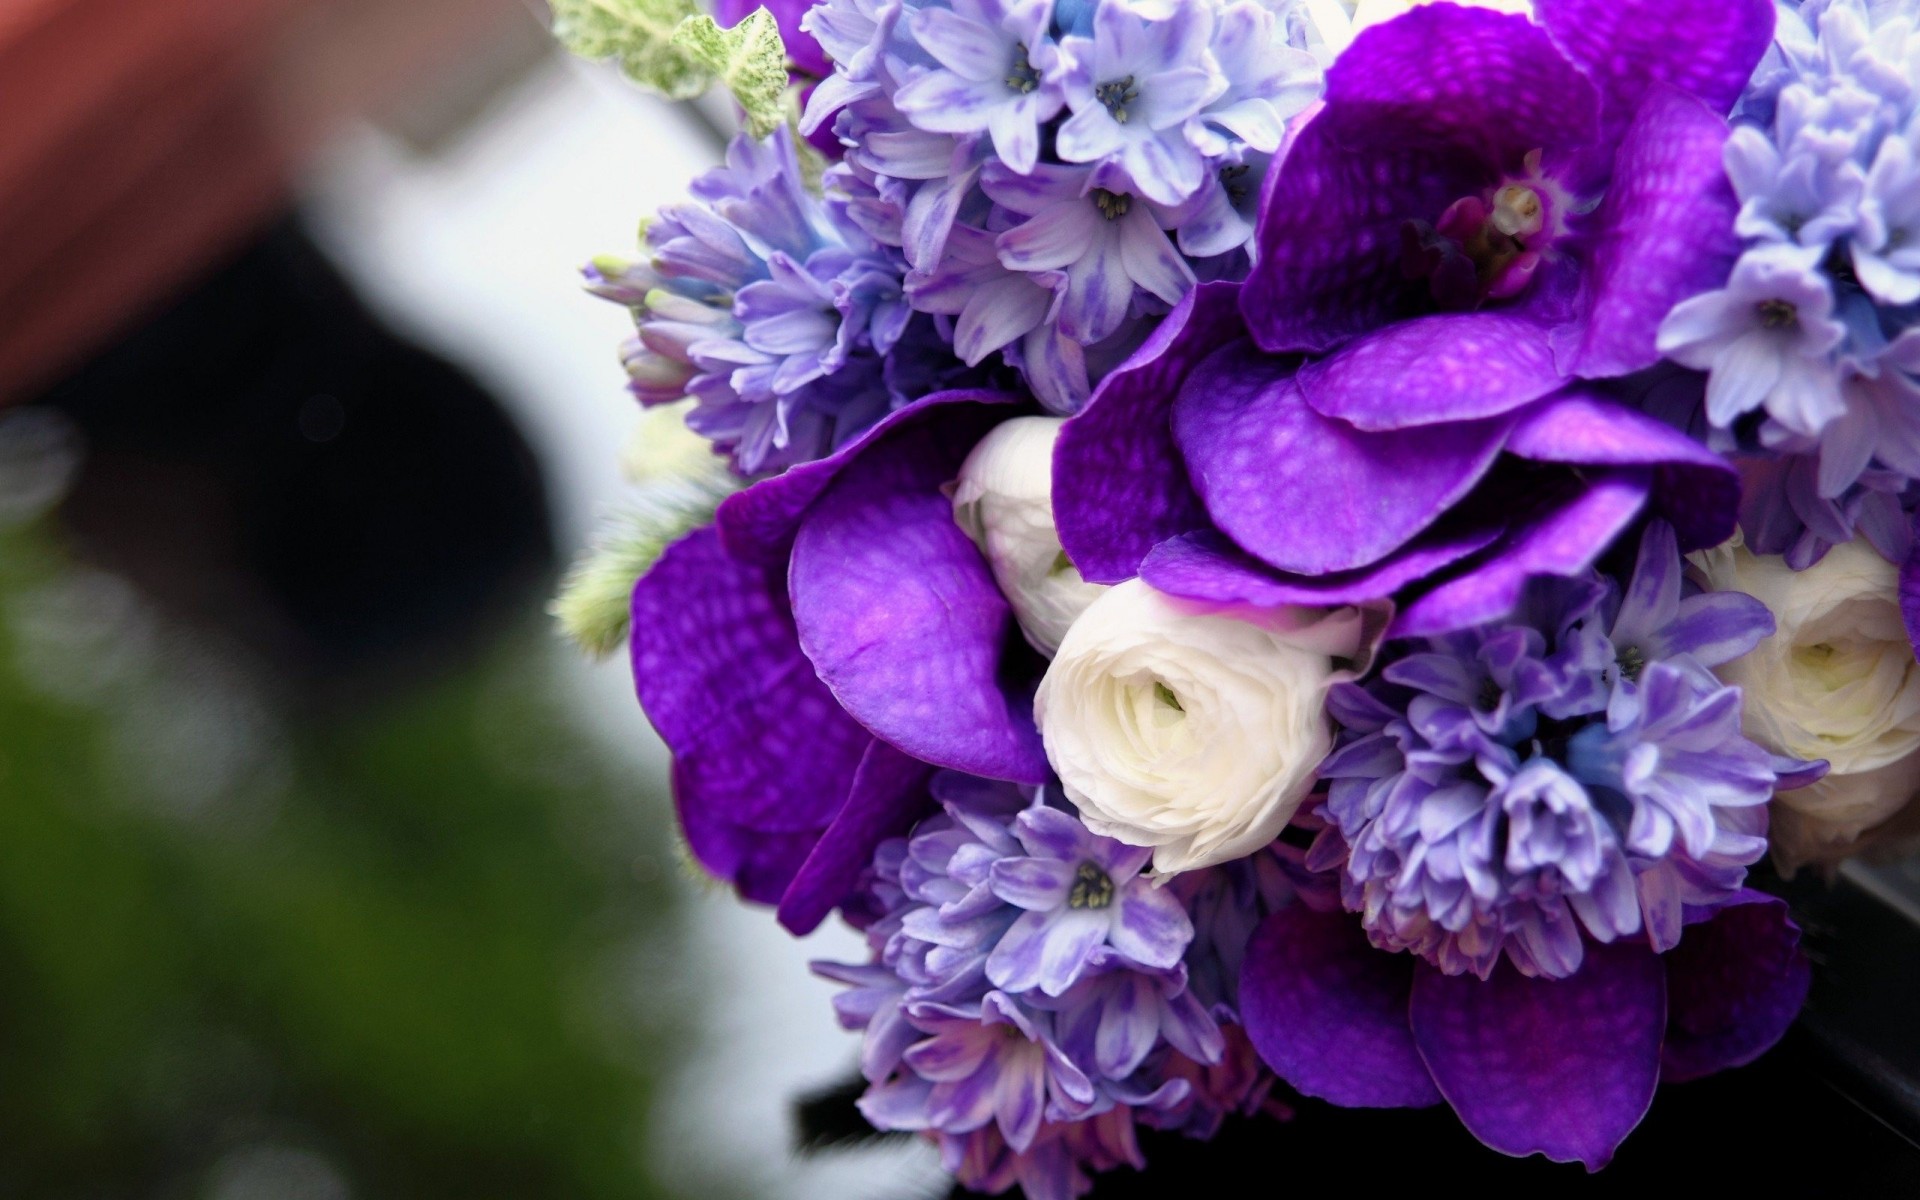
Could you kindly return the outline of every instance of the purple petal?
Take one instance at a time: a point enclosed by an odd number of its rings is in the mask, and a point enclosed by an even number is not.
[[[994,986],[1017,994],[1037,987],[1052,997],[1062,994],[1076,980],[1096,948],[1105,942],[1110,921],[1103,913],[1082,909],[1067,909],[1050,912],[1026,912],[1016,919],[987,959],[987,975]]]
[[[910,1073],[903,1073],[894,1079],[868,1088],[856,1103],[860,1112],[877,1130],[921,1131],[929,1127],[930,1094],[933,1084]]]
[[[1101,1005],[1094,1047],[1094,1066],[1108,1079],[1123,1079],[1132,1074],[1154,1047],[1160,1031],[1160,1008],[1157,979],[1129,971],[1110,989]]]
[[[1718,454],[1661,422],[1613,402],[1573,389],[1529,411],[1515,428],[1505,448],[1512,454],[1537,461],[1593,466],[1645,466],[1654,468],[1654,498],[1661,515],[1673,526],[1682,552],[1718,545],[1731,535],[1738,518],[1740,483],[1737,470]]]
[[[1774,14],[1772,0],[1535,0],[1535,14],[1565,53],[1598,83],[1604,100],[1603,143],[1614,146],[1655,82],[1666,82],[1701,99],[1714,113],[1726,114],[1751,77],[1773,36]]]
[[[929,805],[926,787],[933,768],[893,749],[884,742],[872,740],[858,766],[845,803],[822,835],[782,898],[777,915],[781,924],[798,937],[810,932],[851,893],[872,864],[875,850],[886,839],[904,834]]]
[[[1238,285],[1209,282],[1194,289],[1128,360],[1103,381],[1083,410],[1063,425],[1054,453],[1055,520],[1062,545],[1084,579],[1111,584],[1133,577],[1146,554],[1163,539],[1207,526],[1207,518],[1173,441],[1170,414],[1182,381],[1191,369],[1240,332],[1236,308]]]
[[[1193,937],[1193,927],[1185,909],[1171,889],[1140,880],[1121,890],[1108,938],[1115,950],[1134,962],[1151,968],[1170,969],[1177,965]]]
[[[823,680],[848,713],[878,736],[924,762],[994,778],[1039,784],[1049,776],[1025,687],[1001,681],[1001,658],[1013,617],[979,551],[953,520],[951,504],[940,488],[953,479],[970,448],[1003,415],[996,405],[949,405],[937,417],[895,431],[849,463],[803,516],[794,544],[790,583],[799,642]]]
[[[1676,617],[1664,627],[1648,648],[1654,657],[1665,657],[1680,653],[1690,654],[1704,666],[1717,666],[1743,656],[1776,630],[1775,618],[1765,604],[1743,593],[1704,593],[1681,600]]]
[[[1573,575],[1585,570],[1642,511],[1649,491],[1649,471],[1594,472],[1584,481],[1570,474],[1559,480],[1536,481],[1527,491],[1539,508],[1535,516],[1517,525],[1468,572],[1434,589],[1402,610],[1389,628],[1388,637],[1436,636],[1495,619],[1514,609],[1529,577],[1536,575]]]
[[[1015,404],[1018,398],[998,393],[977,391],[950,391],[931,394],[892,413],[826,458],[800,464],[727,498],[719,507],[716,523],[728,552],[744,563],[785,563],[802,516],[847,464],[859,457],[868,447],[926,421],[944,419],[944,409],[956,404]]]
[[[1077,818],[1061,810],[1047,807],[1034,807],[1023,812],[1015,819],[1014,834],[1029,854],[1065,860],[1076,863],[1090,855],[1092,836]]]
[[[1328,358],[1301,368],[1298,377],[1303,393],[1318,412],[1365,430],[1392,430],[1495,416],[1509,412],[1559,389],[1567,377],[1555,364],[1545,325],[1528,315],[1508,311],[1435,315],[1394,324],[1356,340]]]
[[[1916,656],[1920,658],[1920,511],[1913,518],[1915,536],[1913,540],[1913,548],[1902,565],[1899,576],[1899,598],[1905,626],[1909,634],[1910,642],[1916,649]]]
[[[967,1079],[981,1068],[998,1040],[973,1030],[957,1030],[947,1035],[925,1040],[909,1049],[904,1056],[907,1063],[924,1078],[938,1082],[955,1082]]]
[[[1278,362],[1242,341],[1218,351],[1188,377],[1174,406],[1174,434],[1214,523],[1246,551],[1282,570],[1314,575],[1374,564],[1422,531],[1472,488],[1498,455],[1511,421],[1501,418],[1399,432],[1365,433],[1316,413]]]
[[[1594,298],[1583,341],[1572,365],[1573,373],[1589,378],[1620,376],[1654,365],[1660,358],[1655,339],[1661,323],[1679,302],[1724,284],[1742,245],[1733,230],[1739,207],[1722,162],[1722,149],[1729,133],[1725,120],[1692,97],[1661,83],[1649,94],[1616,153],[1614,175],[1601,211],[1588,274]]]
[[[1552,981],[1525,977],[1503,963],[1486,982],[1471,975],[1447,976],[1423,962],[1415,970],[1410,1011],[1414,1037],[1435,1081],[1471,1133],[1493,1149],[1517,1157],[1540,1152],[1556,1162],[1581,1161],[1590,1171],[1599,1169],[1643,1117],[1657,1087],[1666,1015],[1665,966],[1643,943],[1587,946],[1583,968],[1570,978]]]
[[[1156,546],[1139,568],[1141,577],[1158,591],[1191,600],[1262,607],[1290,605],[1324,606],[1357,603],[1383,598],[1490,545],[1502,532],[1497,525],[1452,531],[1438,527],[1375,564],[1357,571],[1315,576],[1290,575],[1276,571],[1245,554],[1219,533],[1210,531],[1173,538]]]
[[[847,795],[871,737],[840,709],[801,653],[776,576],[732,560],[711,528],[695,532],[669,548],[634,590],[631,649],[636,688],[642,707],[673,754],[675,800],[691,850],[709,871],[734,883],[748,900],[776,903]]]
[[[1593,85],[1555,50],[1544,31],[1518,16],[1437,4],[1367,29],[1338,59],[1328,73],[1325,108],[1304,127],[1262,202],[1258,261],[1242,296],[1242,310],[1257,341],[1267,350],[1320,352],[1405,314],[1412,291],[1400,273],[1400,230],[1406,220],[1436,221],[1455,199],[1482,191],[1536,148],[1554,154],[1591,141],[1599,106]]]
[[[1673,1083],[1748,1063],[1776,1043],[1800,1011],[1810,984],[1810,966],[1800,947],[1800,934],[1781,900],[1746,889],[1708,921],[1688,927],[1677,948],[1667,956],[1669,1015],[1662,1078]]]
[[[990,873],[992,891],[1000,900],[1029,911],[1047,912],[1066,907],[1078,864],[1057,859],[1007,858],[994,863]]]
[[[1297,904],[1266,919],[1247,948],[1238,1002],[1246,1032],[1263,1061],[1295,1090],[1346,1107],[1421,1107],[1438,1103],[1441,1097],[1418,1053],[1407,1019],[1414,958],[1375,950],[1367,941],[1357,917],[1343,913],[1317,913]]]

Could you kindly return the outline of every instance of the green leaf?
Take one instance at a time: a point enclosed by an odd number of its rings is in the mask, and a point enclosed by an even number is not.
[[[593,658],[605,658],[618,650],[628,636],[632,588],[674,541],[711,522],[719,503],[740,485],[717,470],[708,475],[655,486],[637,505],[623,514],[574,565],[549,609],[562,633]]]
[[[625,73],[634,81],[676,100],[690,99],[706,91],[715,73],[676,39],[677,32],[700,12],[695,0],[549,0],[554,15],[553,34],[571,53],[593,60],[617,59]]]
[[[721,28],[711,16],[698,16],[682,23],[673,36],[673,44],[726,86],[744,113],[750,134],[756,138],[765,137],[789,119],[786,98],[788,75],[785,49],[776,21],[766,9],[760,7],[732,28]]]

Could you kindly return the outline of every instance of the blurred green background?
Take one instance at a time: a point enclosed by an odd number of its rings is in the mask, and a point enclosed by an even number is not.
[[[169,643],[182,637],[113,580],[74,563],[43,520],[0,535],[0,790],[0,1129],[0,1193],[11,1196],[406,1197],[663,1196],[643,1165],[649,1099],[680,1035],[671,1009],[643,1004],[638,955],[670,915],[659,804],[595,752],[555,709],[558,647],[536,617],[508,622],[473,661],[328,720],[277,721],[260,696],[209,679],[219,665]]]

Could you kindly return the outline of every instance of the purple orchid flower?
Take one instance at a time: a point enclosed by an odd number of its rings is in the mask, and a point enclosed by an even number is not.
[[[1268,1066],[1301,1093],[1351,1107],[1423,1107],[1446,1101],[1476,1138],[1502,1153],[1603,1166],[1643,1116],[1659,1083],[1697,1078],[1752,1061],[1781,1038],[1805,999],[1811,973],[1783,901],[1748,891],[1710,915],[1692,912],[1680,947],[1662,956],[1640,941],[1592,947],[1580,972],[1564,980],[1529,978],[1504,965],[1484,981],[1471,975],[1448,975],[1412,955],[1382,952],[1369,945],[1356,917],[1293,906],[1269,918],[1250,947],[1240,999],[1247,1032]]]
[[[1376,433],[1318,413],[1290,369],[1265,355],[1243,334],[1233,285],[1201,285],[1063,429],[1055,454],[1055,515],[1063,545],[1086,579],[1115,583],[1137,574],[1162,591],[1196,600],[1261,605],[1353,603],[1391,595],[1402,601],[1389,636],[1432,635],[1489,621],[1514,608],[1530,575],[1580,573],[1651,505],[1672,521],[1687,547],[1717,543],[1731,532],[1739,494],[1737,474],[1721,457],[1670,427],[1585,388],[1571,388],[1495,418]],[[1423,381],[1408,375],[1404,389],[1418,396]]]
[[[632,650],[636,688],[643,708],[673,754],[674,791],[683,829],[696,859],[751,900],[779,904],[783,923],[807,932],[850,895],[877,847],[927,810],[926,777],[936,765],[1036,785],[1049,776],[1030,710],[1031,688],[1001,666],[1014,618],[977,549],[955,523],[942,490],[978,439],[1012,411],[1013,398],[988,392],[937,393],[896,412],[825,460],[804,463],[728,498],[715,525],[675,544],[634,588]]]
[[[1014,830],[1028,856],[1004,859],[992,866],[991,889],[1003,900],[1025,910],[988,959],[987,974],[996,987],[1016,993],[1036,988],[1057,997],[1074,983],[1099,953],[1112,961],[1167,971],[1177,966],[1194,932],[1179,898],[1140,875],[1151,860],[1151,848],[1132,847],[1091,833],[1079,820],[1056,809],[1035,808],[1020,815]]]
[[[1732,531],[1739,490],[1731,467],[1700,445],[1602,396],[1588,383],[1655,365],[1657,326],[1674,303],[1716,285],[1733,261],[1735,202],[1720,163],[1726,111],[1768,43],[1773,13],[1767,1],[1550,0],[1537,7],[1542,24],[1480,9],[1430,5],[1364,32],[1329,71],[1325,107],[1303,126],[1265,190],[1252,275],[1238,295],[1202,287],[1068,425],[1056,453],[1057,522],[1068,553],[1089,579],[1109,583],[1138,573],[1176,595],[1264,603],[1339,603],[1398,594],[1396,637],[1468,627],[1511,609],[1528,574],[1577,574],[1651,505],[1672,521],[1687,548],[1716,543]]]

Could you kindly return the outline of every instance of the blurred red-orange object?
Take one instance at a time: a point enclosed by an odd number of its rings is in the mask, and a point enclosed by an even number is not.
[[[378,111],[425,87],[485,46],[535,30],[538,6],[521,0],[0,0],[0,403],[31,393],[284,207],[302,162],[345,120]]]

